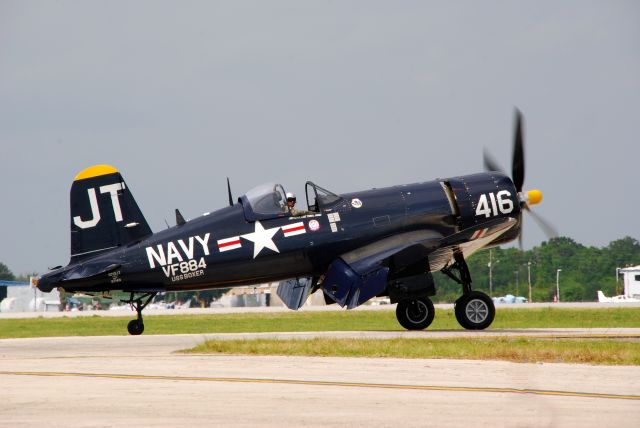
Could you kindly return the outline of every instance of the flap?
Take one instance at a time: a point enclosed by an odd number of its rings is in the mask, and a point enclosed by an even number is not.
[[[299,278],[282,281],[280,282],[277,289],[277,294],[283,302],[289,309],[296,310],[304,305],[314,284],[311,278]]]
[[[322,288],[325,295],[342,307],[346,306],[350,309],[357,307],[371,298],[383,292],[387,285],[387,278],[389,269],[385,267],[378,268],[366,274],[358,274],[346,263],[342,259],[338,258],[333,261],[329,267],[322,284]]]
[[[402,252],[410,248],[412,253],[420,253],[425,257],[438,246],[443,238],[441,234],[431,230],[421,230],[402,233],[386,238],[380,240],[344,254],[340,257],[356,272],[362,275],[370,272],[378,268],[383,260],[391,256]]]

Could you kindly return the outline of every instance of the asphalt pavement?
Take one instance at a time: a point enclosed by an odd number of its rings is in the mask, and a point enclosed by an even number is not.
[[[640,368],[559,364],[531,364],[461,360],[291,357],[273,356],[191,355],[174,352],[197,345],[207,338],[234,336],[230,335],[149,335],[140,336],[74,337],[0,340],[0,426],[133,427],[190,425],[197,426],[466,426],[531,426],[632,427],[640,418]],[[592,335],[639,335],[638,329],[570,330],[508,331],[503,334]],[[361,337],[384,337],[392,332],[322,332],[313,334]],[[275,333],[272,337],[300,337],[300,333]]]

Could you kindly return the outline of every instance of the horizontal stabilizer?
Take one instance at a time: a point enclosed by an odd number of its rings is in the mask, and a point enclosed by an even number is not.
[[[37,285],[38,289],[44,292],[51,292],[54,288],[62,286],[66,289],[72,289],[74,281],[81,281],[85,284],[92,283],[95,285],[113,284],[121,281],[120,274],[121,262],[116,258],[105,258],[101,260],[87,260],[82,263],[73,264],[66,267],[58,269],[40,278]]]
[[[61,279],[63,281],[70,281],[95,277],[102,275],[106,275],[117,270],[121,267],[121,264],[110,261],[101,261],[99,262],[92,262],[79,264],[64,272],[64,274]]]

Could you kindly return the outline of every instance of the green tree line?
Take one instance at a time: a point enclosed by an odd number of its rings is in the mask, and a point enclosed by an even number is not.
[[[10,281],[14,281],[15,280],[15,276],[14,275],[11,271],[4,263],[0,262],[0,280]]]
[[[616,282],[616,268],[640,265],[640,243],[635,238],[627,237],[613,241],[608,246],[601,248],[587,247],[567,237],[557,237],[524,252],[516,248],[503,249],[499,248],[481,250],[469,258],[468,263],[472,278],[473,288],[497,296],[509,294],[528,297],[528,277],[530,269],[533,302],[552,301],[556,291],[556,279],[557,269],[561,269],[559,283],[561,301],[597,301],[597,290],[601,290],[609,296],[623,293],[622,281]],[[434,274],[438,292],[434,300],[444,302],[453,302],[460,296],[461,287],[443,274]],[[492,262],[492,289],[490,293],[489,270],[490,257]]]

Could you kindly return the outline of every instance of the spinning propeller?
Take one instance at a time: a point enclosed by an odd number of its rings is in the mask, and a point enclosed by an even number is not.
[[[542,200],[542,192],[539,190],[531,190],[523,192],[523,187],[525,176],[524,143],[523,130],[523,115],[517,108],[516,110],[514,139],[512,165],[512,180],[516,188],[520,202],[521,212],[518,221],[522,226],[522,210],[527,211],[549,239],[558,236],[555,228],[538,214],[536,214],[529,206],[537,204]],[[496,171],[505,173],[485,148],[483,155],[485,171]],[[518,238],[520,249],[522,249],[522,227]]]

